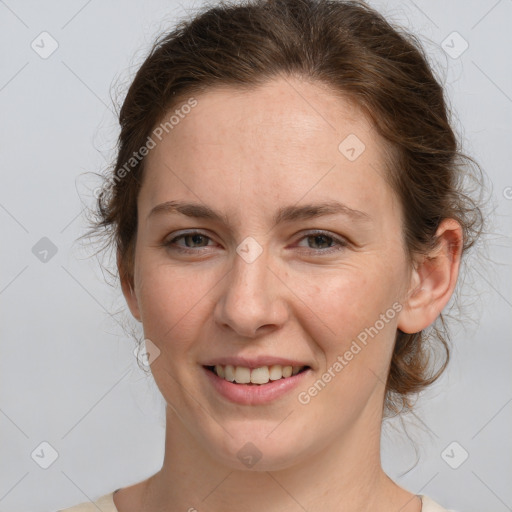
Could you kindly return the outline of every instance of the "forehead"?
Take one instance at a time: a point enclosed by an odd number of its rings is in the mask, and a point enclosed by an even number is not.
[[[392,193],[384,179],[385,145],[370,122],[357,105],[328,89],[325,85],[288,78],[279,78],[250,90],[237,89],[233,87],[217,87],[195,96],[196,106],[184,110],[177,123],[173,124],[147,156],[145,176],[141,196],[149,208],[156,203],[172,199],[169,194],[184,196],[229,207],[235,193],[239,201],[250,199],[253,206],[258,198],[262,206],[270,208],[277,202],[300,201],[305,195],[309,199],[341,199],[354,208],[365,206],[385,207]],[[186,98],[173,107],[173,113],[187,102]]]
[[[356,130],[361,138],[373,131],[373,127],[360,108],[346,97],[336,94],[323,83],[306,81],[296,78],[280,77],[248,90],[224,85],[214,87],[194,97],[198,104],[171,129],[175,136],[190,143],[205,144],[220,144],[228,147],[231,141],[235,143],[259,136],[258,140],[269,143],[274,139],[276,146],[283,138],[296,145],[313,140],[318,143],[321,139],[327,144],[339,142],[348,129]],[[186,104],[188,98],[183,98],[173,109],[180,109],[180,105]],[[283,153],[287,148],[279,147]]]

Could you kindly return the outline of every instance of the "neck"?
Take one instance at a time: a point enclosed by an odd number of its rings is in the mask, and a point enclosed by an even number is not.
[[[218,511],[229,512],[241,509],[250,512],[266,511],[295,512],[301,509],[311,512],[347,512],[373,510],[400,510],[404,512],[419,512],[421,508],[418,498],[396,485],[382,470],[380,458],[380,432],[381,418],[361,418],[361,423],[365,428],[358,424],[343,436],[338,436],[327,448],[306,457],[287,468],[274,471],[258,471],[256,466],[249,470],[238,470],[220,463],[199,445],[171,408],[167,406],[165,454],[162,469],[148,480],[143,495],[144,510],[168,512],[177,510]]]

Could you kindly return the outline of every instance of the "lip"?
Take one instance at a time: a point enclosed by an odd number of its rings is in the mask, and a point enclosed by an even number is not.
[[[269,403],[282,397],[296,387],[312,372],[311,368],[292,376],[274,381],[270,381],[265,385],[236,384],[225,380],[203,366],[202,369],[214,389],[223,397],[232,402],[243,405],[257,405]]]
[[[239,356],[234,357],[227,356],[213,359],[206,362],[200,363],[204,366],[211,366],[220,365],[224,366],[229,365],[246,367],[252,369],[258,368],[264,366],[270,366],[275,365],[299,367],[306,366],[313,367],[306,362],[300,362],[296,360],[270,356],[261,356],[250,358]]]

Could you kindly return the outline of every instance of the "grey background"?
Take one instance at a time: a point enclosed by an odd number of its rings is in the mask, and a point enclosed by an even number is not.
[[[0,1],[0,173],[0,215],[2,234],[0,257],[0,512],[50,511],[80,503],[143,479],[160,469],[163,456],[164,425],[163,402],[154,384],[139,370],[133,353],[134,343],[119,324],[129,320],[119,288],[110,288],[89,244],[75,241],[84,231],[84,209],[92,204],[92,189],[100,184],[90,172],[99,172],[110,162],[118,133],[110,95],[121,96],[155,36],[197,3],[163,1]],[[385,424],[383,434],[383,462],[390,475],[410,491],[429,495],[446,507],[465,512],[512,510],[511,457],[512,390],[509,367],[512,360],[511,327],[511,254],[512,172],[512,75],[508,53],[512,45],[512,0],[403,1],[370,2],[394,21],[419,34],[446,87],[466,150],[480,162],[492,187],[489,209],[493,211],[487,244],[478,250],[470,261],[461,300],[467,304],[454,331],[452,361],[444,377],[418,400],[416,413],[406,421],[407,436],[396,421]],[[56,52],[42,59],[30,45],[45,30],[59,43]],[[35,256],[46,236],[58,251],[44,262]],[[456,30],[470,46],[455,59],[443,50],[443,40],[459,53],[464,42],[452,33]],[[52,452],[43,442],[49,443],[59,456],[46,470],[39,466]],[[457,469],[451,468],[463,459],[464,451],[470,455]]]

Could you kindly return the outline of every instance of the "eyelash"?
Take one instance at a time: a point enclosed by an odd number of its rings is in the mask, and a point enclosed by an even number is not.
[[[322,236],[333,241],[333,242],[338,244],[339,248],[334,248],[330,247],[326,249],[309,249],[321,255],[331,254],[340,251],[349,246],[348,242],[342,238],[334,236],[326,232],[319,230],[314,230],[302,236],[299,240],[300,241],[309,237]],[[169,249],[180,253],[187,254],[197,253],[199,251],[193,248],[185,248],[173,245],[176,241],[187,236],[199,235],[209,240],[213,239],[200,231],[192,231],[190,232],[183,233],[162,244],[165,247]],[[197,249],[203,249],[209,246],[200,247]]]

